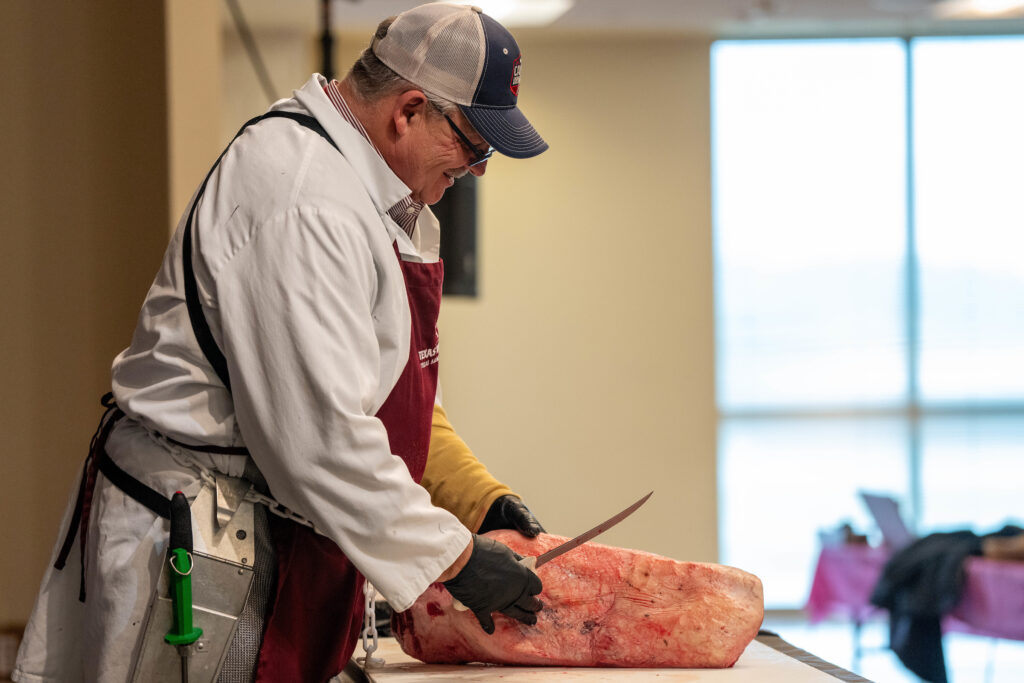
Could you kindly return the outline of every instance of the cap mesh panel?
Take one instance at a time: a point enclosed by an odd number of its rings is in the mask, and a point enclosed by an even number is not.
[[[402,76],[428,91],[462,105],[470,105],[482,68],[485,53],[483,31],[478,14],[463,6],[451,6],[438,4],[420,7],[400,15],[391,26],[386,36],[377,44],[375,51],[380,59]]]

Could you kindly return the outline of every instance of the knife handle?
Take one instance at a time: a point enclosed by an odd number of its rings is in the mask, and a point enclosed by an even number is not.
[[[537,556],[526,556],[517,561],[518,563],[536,574],[536,564]],[[457,611],[466,611],[469,609],[457,599],[453,598],[453,608]]]

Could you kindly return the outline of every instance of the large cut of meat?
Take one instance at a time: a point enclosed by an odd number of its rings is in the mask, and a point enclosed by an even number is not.
[[[471,612],[454,610],[450,593],[440,584],[433,584],[408,611],[395,614],[391,623],[394,634],[406,654],[428,663],[482,662],[525,665],[716,668],[731,667],[757,633],[763,618],[763,594],[760,579],[739,569],[714,564],[683,562],[644,552],[588,543],[537,568],[544,587],[540,597],[545,605],[533,627],[495,613],[496,633],[487,636]],[[569,539],[544,533],[532,540],[512,531],[497,531],[486,534],[522,555],[538,555]]]

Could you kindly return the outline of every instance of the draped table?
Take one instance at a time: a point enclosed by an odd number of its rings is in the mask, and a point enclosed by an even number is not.
[[[888,549],[862,544],[825,545],[821,548],[806,608],[812,624],[836,613],[850,618],[854,628],[854,661],[860,662],[860,629],[865,620],[885,611],[870,604],[870,594],[890,555]],[[943,630],[1024,641],[1024,563],[970,556],[965,562],[965,587],[960,602],[943,621]]]

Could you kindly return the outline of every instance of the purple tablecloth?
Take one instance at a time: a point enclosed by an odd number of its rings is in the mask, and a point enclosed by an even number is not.
[[[1024,640],[1024,562],[1013,562],[971,557],[965,562],[966,582],[964,593],[959,603],[943,623],[944,630],[966,632],[993,637]],[[824,546],[820,553],[806,609],[813,623],[833,614],[843,614],[860,622],[880,609],[870,605],[869,597],[889,555],[887,549],[862,545]]]

